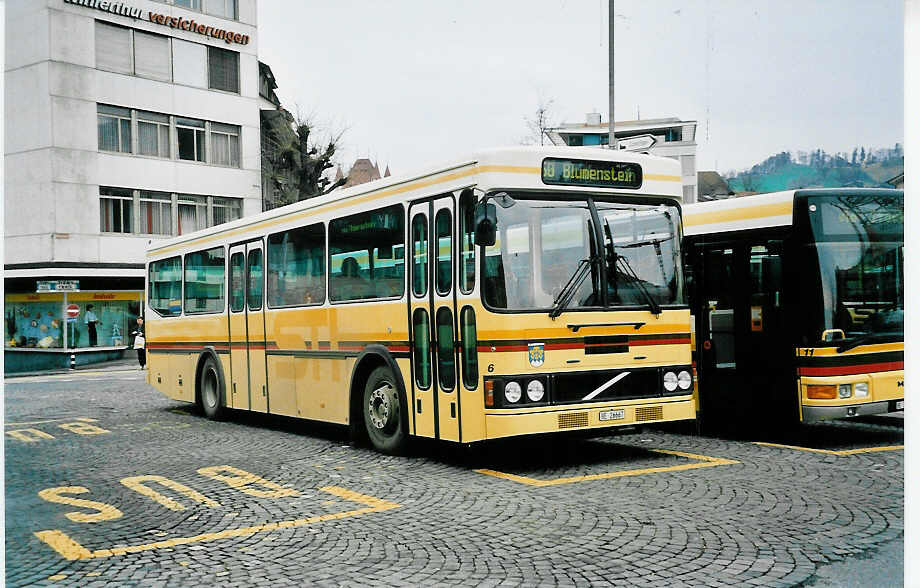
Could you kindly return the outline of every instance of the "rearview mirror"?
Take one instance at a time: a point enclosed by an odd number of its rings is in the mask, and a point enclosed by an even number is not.
[[[476,205],[474,212],[474,244],[479,245],[490,246],[494,245],[496,241],[497,223],[497,216],[495,203],[483,202]]]

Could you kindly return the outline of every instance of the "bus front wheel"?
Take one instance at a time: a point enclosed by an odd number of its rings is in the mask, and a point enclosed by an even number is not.
[[[383,453],[394,455],[401,454],[405,449],[407,437],[402,421],[402,407],[395,377],[388,367],[381,366],[372,371],[365,385],[362,410],[364,423],[370,440],[375,449]]]
[[[214,359],[209,356],[202,366],[199,378],[200,383],[199,390],[199,404],[205,416],[213,420],[219,420],[223,418],[225,411],[222,400],[222,396],[223,382]]]

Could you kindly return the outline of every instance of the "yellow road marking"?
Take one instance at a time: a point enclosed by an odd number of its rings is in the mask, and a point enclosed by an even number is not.
[[[329,486],[318,489],[340,498],[365,505],[366,508],[299,519],[283,521],[248,527],[201,534],[190,537],[178,537],[167,540],[130,546],[119,546],[91,551],[78,543],[60,530],[50,530],[35,532],[35,536],[50,546],[63,557],[69,560],[77,560],[94,559],[190,544],[200,542],[253,535],[258,533],[302,526],[322,522],[346,518],[393,509],[402,506],[393,502],[362,494],[335,486]]]
[[[903,450],[904,445],[874,447],[846,450],[827,450],[780,444],[764,442],[753,442],[757,445],[780,448],[809,452],[840,456],[845,456],[863,453]]]
[[[533,486],[541,487],[622,477],[679,471],[718,466],[736,464],[741,463],[735,460],[712,457],[676,451],[660,449],[651,449],[650,451],[698,460],[696,463],[673,466],[648,468],[562,478],[547,480],[539,480],[525,476],[514,475],[487,469],[474,470],[475,472]]]

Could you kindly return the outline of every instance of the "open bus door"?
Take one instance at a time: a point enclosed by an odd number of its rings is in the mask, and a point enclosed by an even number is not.
[[[736,242],[699,244],[691,254],[695,268],[693,302],[696,323],[698,370],[702,424],[704,428],[740,432],[756,427],[785,424],[794,394],[792,380],[787,377],[790,363],[789,346],[785,344],[781,306],[781,243],[777,241],[756,243]]]

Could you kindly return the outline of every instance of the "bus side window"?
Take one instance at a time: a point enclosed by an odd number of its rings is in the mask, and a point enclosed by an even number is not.
[[[262,307],[262,284],[263,280],[262,259],[262,251],[258,249],[249,252],[248,259],[248,280],[247,293],[249,304],[249,310],[260,310]]]
[[[466,190],[460,195],[459,230],[460,251],[459,264],[459,287],[462,293],[467,294],[473,291],[475,283],[475,254],[473,221],[476,198],[471,190]]]
[[[447,209],[442,209],[437,212],[435,220],[436,238],[435,242],[436,248],[435,256],[436,270],[436,284],[438,294],[443,295],[449,294],[451,289],[451,281],[452,273],[451,269],[452,239],[451,240],[452,231],[451,212]]]

